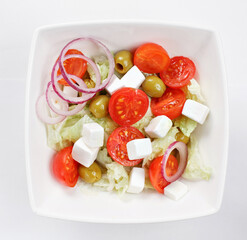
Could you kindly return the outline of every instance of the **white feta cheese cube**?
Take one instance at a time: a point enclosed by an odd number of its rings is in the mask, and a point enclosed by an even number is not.
[[[98,147],[102,147],[104,142],[104,128],[99,125],[100,124],[94,123],[86,123],[88,124],[84,124],[82,130],[82,136],[85,143],[90,147],[94,148]]]
[[[200,103],[193,100],[188,99],[185,103],[182,111],[182,115],[183,115],[201,124],[203,124],[209,112],[209,108],[206,106]]]
[[[72,152],[72,158],[76,161],[80,163],[82,165],[86,167],[90,167],[91,165],[95,160],[97,156],[99,149],[100,148],[91,148],[86,145],[82,137],[80,139],[76,141],[73,147]]]
[[[158,116],[156,117],[150,121],[149,125],[145,128],[145,132],[152,138],[160,138],[165,137],[168,132],[172,126],[172,121],[166,116]]]
[[[63,92],[67,95],[71,97],[77,97],[78,95],[78,91],[77,91],[70,86],[64,86],[63,88]]]
[[[120,89],[124,87],[123,81],[122,81],[115,75],[113,75],[113,76],[110,83],[107,85],[105,89],[106,89],[108,93],[112,95],[115,92]]]
[[[150,155],[152,153],[152,149],[151,140],[148,138],[144,138],[142,139],[136,139],[131,141],[127,143],[127,151],[129,160],[134,160],[143,158]]]
[[[127,192],[130,193],[139,193],[143,191],[145,183],[145,172],[143,168],[133,167],[133,168],[130,173],[129,186]]]
[[[133,66],[121,79],[124,85],[124,87],[129,87],[138,89],[141,85],[142,83],[145,79],[145,77],[141,71],[135,66]]]
[[[178,200],[184,196],[188,191],[188,186],[183,183],[177,180],[178,181],[173,182],[167,186],[165,187],[164,192],[165,196],[166,196],[172,199],[173,200]]]

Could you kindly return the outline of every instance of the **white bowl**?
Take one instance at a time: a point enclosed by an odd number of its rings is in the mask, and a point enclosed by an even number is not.
[[[35,31],[31,49],[27,83],[26,114],[26,154],[27,172],[30,200],[33,211],[40,215],[58,218],[88,222],[121,223],[160,222],[191,218],[212,214],[219,210],[222,200],[226,170],[228,146],[228,113],[227,84],[224,67],[221,46],[218,35],[214,31],[191,27],[174,25],[158,22],[130,21],[109,21],[103,22],[76,23],[42,27]],[[153,42],[163,45],[171,56],[182,55],[189,57],[194,61],[197,67],[196,79],[200,82],[201,87],[210,109],[210,114],[205,124],[197,128],[197,133],[201,154],[204,160],[213,167],[214,173],[210,181],[186,182],[190,189],[188,194],[182,199],[178,201],[172,201],[153,191],[146,191],[140,194],[132,195],[128,194],[121,199],[116,193],[83,191],[78,188],[66,188],[53,179],[50,169],[50,160],[54,152],[47,147],[45,126],[38,119],[35,112],[35,104],[38,97],[44,89],[44,83],[49,78],[52,66],[62,47],[69,41],[80,36],[91,36],[100,40],[113,51],[121,49],[132,49],[145,42]]]

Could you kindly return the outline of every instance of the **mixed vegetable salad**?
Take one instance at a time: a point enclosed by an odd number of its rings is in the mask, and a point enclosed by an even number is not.
[[[209,110],[201,93],[200,86],[194,78],[196,67],[192,60],[184,56],[176,56],[171,58],[163,47],[155,43],[145,43],[137,47],[136,51],[123,50],[113,53],[99,40],[91,38],[79,38],[71,41],[64,46],[53,66],[50,80],[46,87],[45,93],[40,96],[36,104],[36,109],[39,119],[45,123],[47,131],[47,145],[57,152],[52,160],[52,173],[58,181],[69,187],[73,187],[82,183],[108,191],[116,191],[121,194],[126,192],[133,193],[140,193],[146,188],[153,189],[175,200],[180,198],[188,191],[187,187],[180,178],[192,180],[209,179],[211,175],[211,170],[202,160],[198,149],[198,145],[193,133],[198,123],[203,124],[208,114]],[[90,42],[102,50],[99,54],[89,57],[83,54],[84,50],[78,47],[83,42]]]

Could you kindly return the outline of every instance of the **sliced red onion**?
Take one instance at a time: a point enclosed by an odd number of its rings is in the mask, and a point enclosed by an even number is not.
[[[112,78],[114,71],[115,66],[113,57],[111,53],[107,47],[99,41],[95,39],[91,38],[79,38],[73,40],[66,45],[62,50],[58,59],[54,65],[52,71],[51,78],[51,82],[48,83],[46,91],[46,94],[41,96],[38,100],[36,104],[36,109],[38,117],[44,122],[48,124],[55,124],[60,122],[64,120],[68,116],[73,115],[77,113],[83,109],[87,101],[95,96],[97,92],[105,88]],[[101,84],[101,78],[99,70],[96,64],[89,58],[83,55],[73,54],[64,56],[65,54],[72,44],[77,41],[83,41],[88,40],[93,42],[102,47],[104,51],[107,56],[109,63],[109,70],[108,77]],[[96,86],[93,88],[88,88],[84,81],[80,78],[74,75],[67,74],[63,64],[63,62],[70,58],[79,58],[85,60],[92,68],[95,73],[96,81]],[[72,97],[67,95],[62,91],[58,82],[62,78],[74,89],[78,91],[83,93],[81,97]],[[78,104],[73,110],[69,111],[69,107],[68,103]],[[59,103],[62,107],[62,109],[59,109],[54,105],[53,100],[59,101]],[[48,105],[51,111],[59,115],[59,116],[52,117],[48,109]],[[60,67],[61,75],[57,77],[57,72]],[[76,83],[72,82],[76,80]]]
[[[102,90],[103,89],[107,86],[113,76],[115,64],[114,59],[110,51],[104,44],[97,40],[92,38],[78,38],[71,41],[67,44],[65,46],[62,50],[58,60],[59,65],[60,69],[62,75],[65,80],[71,87],[80,92],[91,93],[95,93]],[[108,76],[101,84],[101,79],[99,71],[97,66],[96,65],[97,70],[95,69],[93,64],[91,64],[85,56],[77,55],[69,55],[74,57],[79,57],[85,60],[92,66],[95,73],[96,79],[96,84],[95,88],[90,88],[78,86],[69,78],[64,67],[63,63],[68,55],[66,57],[65,55],[69,49],[70,49],[72,44],[78,41],[86,41],[84,40],[88,40],[102,47],[104,51],[107,56],[109,63],[109,71]]]
[[[55,117],[51,117],[49,112],[45,93],[38,98],[38,99],[36,103],[36,112],[39,119],[43,122],[49,124],[56,124],[63,121],[66,117],[60,115]],[[65,108],[65,105],[62,107]]]
[[[58,62],[56,62],[52,70],[51,78],[52,86],[57,95],[62,99],[70,103],[76,104],[80,104],[84,103],[89,100],[95,96],[95,93],[83,93],[81,97],[73,97],[69,96],[62,91],[59,85],[58,81],[64,77],[61,75],[57,77],[57,72],[59,68],[59,66]],[[67,74],[69,78],[75,80],[80,87],[82,86],[86,86],[85,82],[80,78],[74,75],[71,75]],[[70,56],[72,55],[67,55]]]
[[[180,178],[184,171],[187,164],[188,154],[188,149],[186,144],[182,142],[178,141],[176,141],[171,144],[170,144],[165,153],[163,157],[162,164],[162,174],[166,181],[171,182],[173,182]],[[173,175],[171,176],[167,176],[166,171],[166,167],[168,159],[171,153],[174,149],[177,149],[180,155],[180,159],[178,168],[177,172]]]
[[[81,104],[77,104],[73,110],[69,110],[68,106],[68,102],[65,101],[58,96],[54,91],[52,87],[52,85],[50,81],[47,86],[46,93],[46,100],[48,104],[52,111],[59,115],[66,116],[70,116],[75,114],[82,110],[86,104],[86,103]],[[58,109],[54,104],[52,100],[58,100],[60,104],[62,102],[64,103],[62,104],[67,104],[67,109],[65,110],[62,109]]]

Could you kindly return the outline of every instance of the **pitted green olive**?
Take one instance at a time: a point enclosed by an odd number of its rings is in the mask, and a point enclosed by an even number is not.
[[[131,52],[127,51],[128,50],[124,50],[116,53],[114,57],[115,63],[115,70],[121,74],[124,74],[129,71],[129,70],[133,65],[132,56]]]

